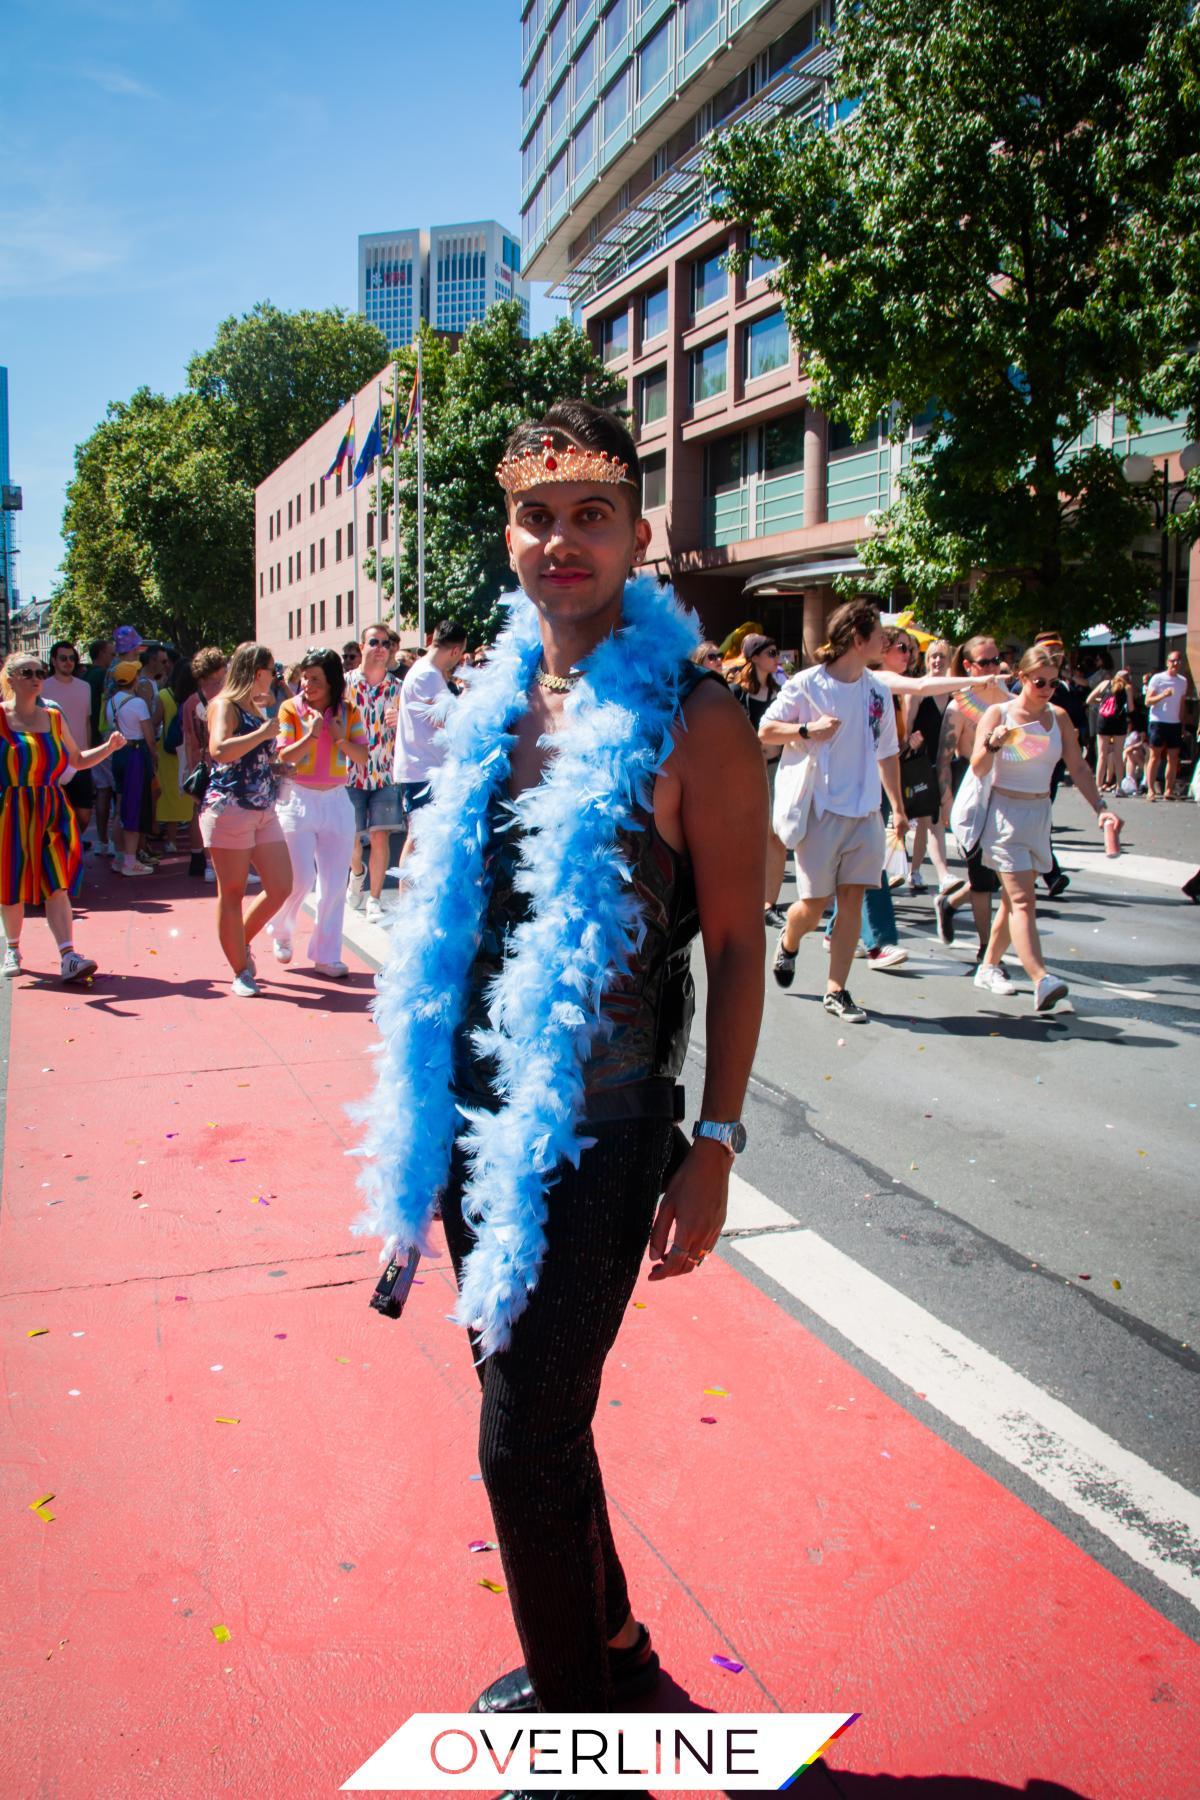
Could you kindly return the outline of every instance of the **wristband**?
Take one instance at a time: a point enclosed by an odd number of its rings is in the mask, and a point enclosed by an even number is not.
[[[798,726],[798,734],[801,739],[807,740],[809,737],[809,728],[807,722],[801,722]]]

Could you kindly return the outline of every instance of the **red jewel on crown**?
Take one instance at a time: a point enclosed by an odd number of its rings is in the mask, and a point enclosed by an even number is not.
[[[553,454],[554,444],[552,436],[547,435],[541,440],[545,451],[543,462],[546,471],[552,472],[558,468],[557,460]]]

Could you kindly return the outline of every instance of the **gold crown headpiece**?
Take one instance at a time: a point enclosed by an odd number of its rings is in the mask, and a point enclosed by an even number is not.
[[[501,486],[510,494],[516,494],[536,486],[560,482],[592,482],[601,484],[637,486],[628,475],[628,466],[614,455],[569,443],[559,450],[550,434],[542,437],[542,448],[508,456],[497,466],[496,475]]]

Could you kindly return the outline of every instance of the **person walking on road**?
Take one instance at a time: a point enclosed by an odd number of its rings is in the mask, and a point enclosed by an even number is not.
[[[1122,822],[1105,808],[1091,769],[1085,761],[1074,726],[1065,711],[1049,703],[1057,681],[1057,663],[1052,651],[1035,647],[1025,653],[1018,666],[1020,689],[1017,699],[988,708],[981,720],[970,765],[978,778],[992,780],[979,846],[984,865],[1000,875],[1002,898],[985,954],[975,974],[975,985],[999,996],[1016,992],[999,964],[1010,939],[1034,988],[1034,1010],[1047,1013],[1068,993],[1067,983],[1046,970],[1036,923],[1035,877],[1050,870],[1051,776],[1060,758],[1079,792],[1097,813],[1100,826]]]
[[[365,910],[368,923],[383,924],[382,896],[388,866],[391,835],[404,827],[401,797],[393,772],[402,680],[389,670],[392,635],[388,627],[379,623],[363,628],[361,663],[347,678],[346,695],[362,721],[369,753],[365,765],[354,764],[349,770],[348,785],[356,825],[347,901],[354,911],[363,907],[366,884]],[[368,842],[368,872],[363,869],[363,840]]]
[[[60,707],[77,746],[86,751],[97,739],[91,729],[91,693],[89,684],[78,676],[79,657],[72,643],[60,642],[51,646],[49,661],[51,673],[43,684],[42,699]],[[95,793],[94,778],[90,770],[74,770],[64,784],[64,792],[75,814],[81,838],[86,833],[94,803]]]
[[[289,898],[272,923],[275,959],[286,965],[292,961],[294,929],[301,908],[316,880],[319,890],[316,921],[307,947],[315,972],[332,979],[345,979],[350,970],[341,958],[342,932],[350,859],[355,839],[355,814],[346,785],[349,767],[364,768],[368,759],[367,737],[356,707],[345,698],[344,668],[335,650],[310,650],[301,662],[301,694],[284,702],[279,711],[278,757],[284,773],[276,812],[287,840],[294,878]]]
[[[892,830],[902,839],[907,829],[900,783],[898,734],[891,691],[869,667],[883,658],[884,638],[877,607],[865,598],[839,606],[828,621],[829,640],[818,649],[816,665],[791,677],[758,728],[763,743],[795,746],[812,759],[803,832],[793,846],[798,900],[789,910],[774,957],[773,974],[779,987],[791,987],[799,945],[836,898],[837,909],[830,937],[829,967],[823,1006],[830,1015],[850,1024],[865,1022],[868,1014],[853,1001],[846,984],[861,930],[864,893],[880,885],[885,859],[885,834],[881,806],[883,791],[892,805]]]
[[[75,951],[70,893],[81,867],[82,851],[77,821],[61,785],[68,766],[84,771],[106,760],[124,740],[115,731],[105,743],[87,749],[77,744],[61,710],[41,705],[41,690],[47,675],[46,665],[27,653],[7,657],[0,678],[0,906],[6,942],[0,971],[9,978],[21,974],[20,938],[26,905],[42,904],[60,956],[60,980],[70,983],[94,974],[97,964]]]
[[[1087,696],[1087,707],[1098,706],[1096,733],[1098,751],[1096,772],[1097,784],[1101,793],[1116,793],[1120,783],[1124,747],[1129,728],[1132,687],[1129,670],[1123,669],[1099,682]]]
[[[229,663],[223,687],[208,707],[208,754],[212,766],[200,821],[203,840],[212,858],[218,884],[218,938],[233,973],[232,993],[241,998],[257,997],[259,991],[251,946],[254,938],[287,901],[292,888],[292,865],[275,806],[279,782],[272,755],[280,721],[268,714],[275,659],[267,646],[248,642],[239,645]],[[262,880],[262,889],[243,916],[243,900],[252,863]]]
[[[1151,675],[1146,682],[1144,691],[1149,713],[1148,726],[1149,755],[1146,776],[1146,799],[1152,802],[1157,800],[1157,782],[1160,771],[1165,770],[1163,781],[1163,799],[1170,801],[1181,797],[1183,791],[1179,781],[1179,765],[1182,740],[1182,706],[1187,690],[1187,678],[1183,671],[1183,659],[1180,651],[1174,650],[1167,655],[1165,670]]]
[[[782,689],[778,674],[781,659],[776,644],[762,634],[751,633],[742,642],[743,665],[729,683],[730,691],[746,712],[756,732],[763,717]],[[787,849],[771,827],[768,834],[765,880],[764,917],[768,926],[777,928],[783,924],[787,912],[778,905],[786,867]],[[774,782],[781,752],[778,747],[763,744],[763,753],[767,769],[769,797],[773,806]],[[719,651],[713,647],[717,665],[720,661]]]
[[[113,761],[118,807],[118,833],[122,850],[113,862],[114,872],[123,877],[141,877],[153,872],[153,865],[143,850],[152,821],[156,741],[150,701],[143,697],[142,665],[130,657],[118,663],[112,671],[113,689],[107,706],[111,722],[124,740]]]
[[[1003,704],[1011,696],[999,676],[1003,661],[994,638],[979,633],[957,648],[951,662],[952,671],[978,678],[982,683],[950,699],[943,717],[937,768],[940,790],[950,798],[955,798],[970,765],[979,724],[988,707]],[[969,901],[978,938],[978,963],[983,961],[991,932],[992,897],[1000,891],[999,876],[983,864],[978,842],[963,848],[966,865],[966,879],[935,897],[934,905],[938,939],[948,947],[956,941],[955,912]]]
[[[437,623],[429,650],[416,662],[403,680],[395,748],[394,777],[402,795],[408,832],[401,858],[402,869],[415,846],[414,815],[432,799],[430,780],[445,754],[444,728],[455,697],[448,684],[466,649],[466,630],[452,618]]]
[[[607,1710],[653,1688],[660,1668],[647,1631],[636,1621],[611,1526],[592,1431],[603,1369],[650,1243],[651,1281],[694,1275],[719,1241],[734,1155],[746,1139],[739,1118],[761,1020],[766,789],[761,749],[722,683],[689,661],[695,627],[653,579],[627,579],[649,545],[634,444],[616,417],[574,400],[513,434],[497,474],[507,496],[509,554],[522,588],[485,668],[450,712],[435,797],[424,810],[376,1012],[384,1040],[379,1091],[368,1107],[367,1229],[389,1238],[393,1256],[424,1239],[437,1194],[482,1386],[479,1458],[525,1665],[492,1681],[474,1703],[479,1712]],[[688,945],[701,930],[709,978],[703,1103],[690,1150],[673,1125],[692,1006]]]

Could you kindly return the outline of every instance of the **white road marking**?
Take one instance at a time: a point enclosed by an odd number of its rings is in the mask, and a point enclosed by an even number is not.
[[[1200,1499],[955,1329],[947,1325],[804,1226],[792,1230],[732,1241],[728,1247],[755,1265],[884,1368],[926,1397],[932,1406],[1033,1481],[1172,1590],[1200,1609]]]
[[[1102,853],[1064,848],[1056,841],[1056,851],[1061,865],[1069,870],[1109,879],[1139,881],[1178,888],[1195,873],[1194,865],[1170,859],[1123,851],[1117,858],[1109,858]]]
[[[724,1232],[771,1227],[797,1228],[798,1222],[796,1218],[733,1172],[729,1181],[729,1200]]]

